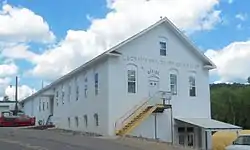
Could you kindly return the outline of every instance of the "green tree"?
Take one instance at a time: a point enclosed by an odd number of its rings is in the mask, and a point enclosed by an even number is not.
[[[3,101],[9,101],[9,96],[5,95],[3,98]]]
[[[249,117],[250,111],[250,85],[240,84],[235,83],[231,85],[227,84],[211,84],[210,86],[211,96],[211,100],[212,118],[222,121],[238,125],[246,129],[250,129],[250,115]]]

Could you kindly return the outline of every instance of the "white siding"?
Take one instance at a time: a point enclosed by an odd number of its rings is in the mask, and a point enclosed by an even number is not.
[[[210,118],[209,75],[207,70],[203,68],[203,61],[170,30],[163,24],[145,34],[121,47],[117,51],[123,54],[121,57],[111,56],[107,59],[103,59],[96,62],[81,72],[74,75],[68,79],[60,83],[55,87],[55,91],[49,88],[49,92],[53,91],[54,95],[54,112],[53,121],[58,128],[91,132],[102,134],[114,135],[116,121],[129,110],[143,100],[147,99],[158,90],[170,91],[170,73],[175,73],[177,76],[177,95],[173,95],[171,102],[173,109],[173,117],[191,118],[200,117]],[[156,134],[159,139],[166,141],[171,141],[171,119],[170,110],[166,110],[164,113],[156,115],[156,120],[153,114],[145,120],[137,127],[132,131],[131,135],[144,136],[154,139]],[[26,113],[34,115],[39,119],[47,119],[51,111],[39,111],[39,96],[26,102],[24,106]],[[132,69],[136,71],[135,76],[136,93],[128,93],[128,77],[127,70]],[[196,83],[196,96],[192,98],[189,94],[189,75],[195,75]],[[160,43],[163,38],[166,43],[166,56],[160,56]],[[98,73],[98,95],[95,94],[95,73]],[[76,83],[79,87],[79,94],[78,101],[76,98]],[[96,121],[93,114],[98,114],[98,126],[96,126]],[[62,86],[64,86],[64,103],[62,103]],[[87,95],[85,97],[85,87],[88,86]],[[78,126],[76,126],[75,117],[78,117]],[[69,95],[69,84],[71,87],[71,95]],[[58,107],[56,95],[58,90]],[[154,83],[155,86],[151,86],[150,83]],[[85,115],[87,118],[87,126],[86,124]],[[49,100],[45,98],[44,101]]]
[[[159,90],[169,91],[169,72],[174,69],[178,71],[178,90],[178,94],[173,96],[171,102],[173,106],[173,117],[210,117],[210,106],[209,89],[208,70],[203,70],[203,62],[194,54],[192,50],[188,47],[171,31],[164,25],[161,25],[122,47],[118,50],[123,56],[119,58],[113,58],[109,60],[109,101],[110,130],[110,134],[114,133],[114,123],[130,109],[141,101],[149,96],[149,91],[148,84],[149,76],[155,73],[159,78]],[[127,92],[127,81],[126,66],[129,62],[137,66],[138,70],[137,74],[138,80],[137,89],[137,93],[133,94]],[[196,76],[196,90],[197,97],[189,97],[189,76],[190,72],[195,72]],[[167,56],[160,56],[160,52],[159,45],[160,37],[164,37],[167,38]],[[152,117],[148,117],[151,121],[144,121],[148,123],[148,129],[152,127]],[[161,130],[170,132],[169,128],[162,128]],[[140,135],[139,129],[138,132],[134,132],[133,134]],[[169,137],[163,137],[163,134],[161,138],[169,139]],[[137,128],[141,128],[145,125],[142,125]],[[169,116],[170,114],[166,112],[165,113]]]

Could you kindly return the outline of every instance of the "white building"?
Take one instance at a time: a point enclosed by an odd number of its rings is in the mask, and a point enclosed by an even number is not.
[[[15,106],[15,101],[0,101],[0,113],[4,111],[7,111],[14,110]],[[19,104],[18,107],[20,108]]]
[[[51,120],[58,128],[90,132],[98,133],[104,135],[129,135],[140,136],[150,138],[157,138],[164,141],[196,147],[203,148],[211,148],[211,130],[236,129],[237,131],[240,127],[216,121],[211,119],[209,80],[209,70],[215,68],[215,65],[192,44],[167,18],[164,18],[153,25],[88,62],[22,101],[24,108],[26,114],[36,116],[38,120],[47,121],[49,115],[53,115]],[[163,100],[164,96],[166,98],[163,106]],[[172,94],[170,98],[169,93],[170,90]]]

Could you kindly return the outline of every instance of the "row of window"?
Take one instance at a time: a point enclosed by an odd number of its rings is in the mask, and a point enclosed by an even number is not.
[[[131,69],[131,68],[127,70],[127,89],[128,93],[136,93],[137,81],[136,69]],[[178,83],[177,78],[177,74],[173,73],[170,73],[169,77],[170,83],[170,90],[173,95],[177,95],[178,87],[177,88]],[[189,96],[193,97],[196,96],[196,80],[194,75],[190,75],[189,78]]]
[[[97,113],[96,113],[92,116],[94,117],[95,125],[95,126],[99,126],[99,117]],[[78,128],[80,124],[79,117],[77,116],[75,117],[74,118],[75,126]],[[88,127],[88,116],[86,115],[83,116],[84,122],[85,127]],[[71,119],[72,118],[68,117],[68,127],[71,128]]]
[[[47,110],[49,109],[49,102],[48,101],[46,102],[45,101],[42,102],[42,100],[41,99],[39,99],[39,110],[41,112],[41,111],[45,111],[46,108]],[[45,108],[45,107],[47,107]],[[46,105],[46,106],[45,106]]]
[[[97,73],[95,73],[94,77],[94,81],[95,95],[98,95],[99,93],[99,74]],[[78,84],[78,80],[79,79],[75,78],[75,87],[76,91],[75,89],[76,95],[75,100],[78,101],[79,99],[80,92],[80,88]],[[87,98],[88,90],[88,80],[87,76],[84,80],[84,97]],[[68,91],[67,96],[68,102],[70,102],[72,98],[72,90],[70,82],[68,86]],[[66,103],[65,102],[65,87],[63,84],[60,91],[61,91],[61,96],[62,104]],[[56,91],[56,98],[55,96],[56,102],[57,107],[59,104],[59,91]]]

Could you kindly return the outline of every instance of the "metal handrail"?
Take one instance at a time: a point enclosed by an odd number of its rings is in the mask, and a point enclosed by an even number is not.
[[[127,118],[127,114],[129,117],[131,114],[132,113],[138,109],[138,107],[139,107],[144,104],[144,103],[148,101],[148,99],[144,100],[146,99],[141,100],[138,104],[137,104],[134,106],[123,115],[118,119],[117,120],[115,123],[115,128],[117,126],[117,122],[121,121],[119,120],[125,120],[123,119]]]
[[[144,100],[142,101],[127,112],[115,122],[115,129],[117,130],[121,128],[117,128],[121,126],[119,125],[122,125],[132,117],[130,116],[132,116],[140,109],[147,104],[148,104],[148,102],[152,100],[152,99],[156,97],[156,95],[163,92],[164,91],[157,91],[154,95],[149,97],[146,101]],[[144,103],[141,104],[141,102],[142,102]],[[142,105],[139,105],[140,104]]]

